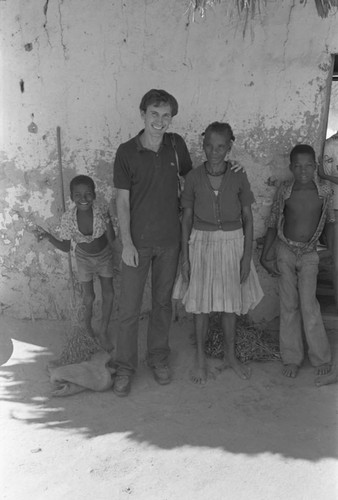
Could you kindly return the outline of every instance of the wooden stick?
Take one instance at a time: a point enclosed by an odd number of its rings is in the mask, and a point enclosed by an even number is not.
[[[62,159],[61,140],[61,130],[60,126],[57,126],[57,141],[58,157],[59,171],[60,177],[61,191],[61,195],[63,212],[65,212],[66,211],[65,204],[64,185],[63,176]]]
[[[64,185],[63,175],[62,160],[61,136],[61,130],[60,126],[57,126],[57,140],[58,160],[60,180],[61,194],[63,212],[67,211],[66,210],[65,202]],[[75,303],[75,294],[74,279],[72,266],[71,255],[68,251],[68,265],[71,284],[73,306]]]

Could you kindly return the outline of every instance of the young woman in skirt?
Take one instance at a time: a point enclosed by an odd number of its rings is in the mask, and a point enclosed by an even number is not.
[[[206,358],[204,348],[210,312],[220,312],[227,352],[220,367],[221,370],[230,366],[242,379],[250,378],[250,368],[240,363],[235,356],[236,315],[245,314],[259,303],[263,294],[252,260],[253,221],[251,204],[255,201],[245,172],[231,170],[231,163],[227,160],[234,138],[230,125],[226,123],[212,122],[205,131],[203,145],[206,161],[187,175],[181,201],[184,209],[182,224],[182,249],[181,272],[174,289],[174,298],[181,298],[187,312],[194,314],[197,349],[196,359],[192,374],[192,380],[196,383],[205,383],[208,375]]]

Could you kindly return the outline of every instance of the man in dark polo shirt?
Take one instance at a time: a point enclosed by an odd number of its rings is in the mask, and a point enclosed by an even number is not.
[[[171,319],[171,296],[176,273],[180,244],[180,226],[178,210],[178,168],[181,175],[185,176],[192,167],[191,159],[183,138],[177,134],[167,134],[167,130],[178,111],[178,104],[175,98],[163,90],[152,89],[143,96],[140,105],[141,116],[144,122],[144,129],[135,137],[118,147],[114,165],[114,185],[117,189],[117,208],[123,249],[122,260],[121,293],[119,303],[119,329],[116,345],[116,360],[117,372],[114,384],[114,392],[119,396],[127,396],[130,390],[131,379],[137,367],[138,359],[138,323],[144,289],[150,266],[152,274],[152,310],[150,315],[147,336],[147,362],[153,372],[155,380],[162,385],[170,383],[171,377],[168,361],[170,351],[168,337]]]

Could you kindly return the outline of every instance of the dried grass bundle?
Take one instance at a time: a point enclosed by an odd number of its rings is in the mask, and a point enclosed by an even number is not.
[[[266,4],[266,0],[190,0],[187,12],[189,17],[194,21],[196,13],[200,15],[201,18],[205,17],[207,8],[215,6],[223,1],[228,4],[228,11],[235,7],[240,17],[244,12],[245,18],[245,24],[243,32],[245,35],[245,32],[249,18],[254,16],[257,12],[260,13],[261,5]],[[314,0],[316,5],[317,11],[322,18],[326,18],[329,14],[330,10],[338,7],[338,0]],[[300,3],[306,4],[308,0],[300,0]]]
[[[102,348],[96,339],[91,336],[84,325],[83,314],[84,306],[79,303],[73,303],[71,307],[71,328],[69,332],[66,332],[66,341],[59,358],[53,360],[49,365],[53,367],[60,366],[88,361],[92,355],[102,350]]]
[[[232,19],[234,10],[240,18],[244,15],[244,19],[243,36],[245,35],[249,19],[254,17],[256,13],[260,13],[261,4],[263,3],[266,4],[266,0],[228,0],[224,3],[226,3],[227,16]],[[190,0],[186,13],[188,15],[188,19],[191,19],[194,23],[196,14],[198,14],[202,18],[206,17],[206,12],[208,7],[214,7],[215,5],[225,1],[226,0]]]
[[[240,15],[244,12],[246,16],[246,20],[249,16],[253,17],[256,12],[260,12],[260,7],[262,3],[266,3],[266,0],[228,0],[228,7],[235,8]],[[194,22],[196,12],[201,18],[205,17],[207,8],[209,7],[213,7],[225,0],[190,0],[187,12]]]
[[[259,325],[253,325],[244,317],[240,317],[237,322],[235,345],[235,349],[236,357],[243,363],[253,360],[258,361],[263,361],[280,360],[278,333],[270,331]],[[220,314],[214,313],[210,316],[209,327],[205,347],[205,352],[207,356],[222,359],[224,354],[224,336],[220,324]]]

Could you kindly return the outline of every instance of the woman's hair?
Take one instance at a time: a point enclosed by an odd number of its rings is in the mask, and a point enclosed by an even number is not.
[[[82,184],[89,186],[92,190],[95,195],[95,184],[92,178],[88,176],[84,175],[78,175],[73,178],[70,183],[70,190],[71,196],[73,193],[73,189],[74,191],[75,186]]]
[[[139,107],[141,111],[146,112],[149,105],[153,105],[158,106],[165,104],[170,105],[172,118],[178,113],[178,103],[174,96],[173,96],[164,90],[160,89],[152,89],[143,96]]]
[[[316,160],[315,152],[311,145],[304,144],[298,144],[291,150],[290,155],[290,162],[292,162],[296,154],[307,154],[311,155],[314,161]]]
[[[223,134],[227,136],[233,141],[235,140],[235,136],[234,135],[231,127],[228,123],[224,123],[215,121],[208,125],[206,129],[202,135],[205,136],[210,133],[215,132],[213,133]]]

